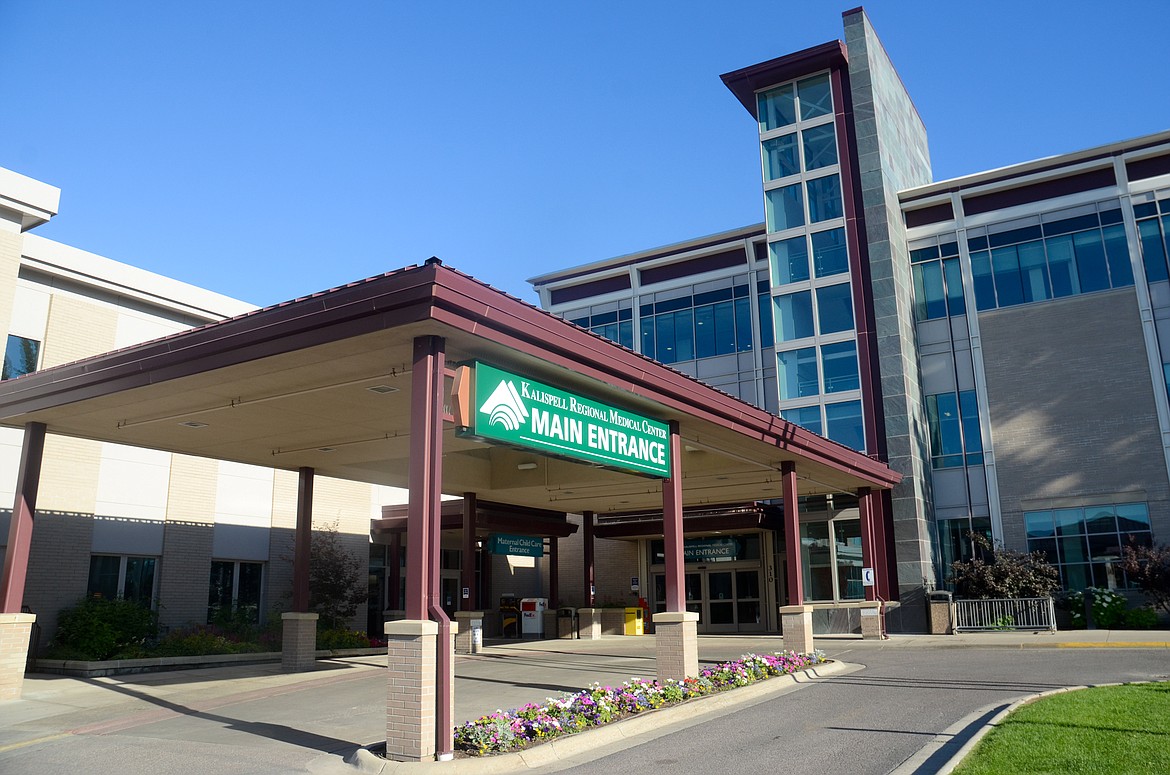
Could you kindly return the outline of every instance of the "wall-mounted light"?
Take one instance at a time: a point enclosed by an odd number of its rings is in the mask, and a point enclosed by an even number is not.
[[[533,462],[523,462],[516,465],[517,469],[524,471],[529,470],[533,470],[537,468],[537,463]]]

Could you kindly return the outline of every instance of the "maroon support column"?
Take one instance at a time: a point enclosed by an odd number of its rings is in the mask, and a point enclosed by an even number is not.
[[[460,610],[467,611],[480,611],[479,591],[475,582],[477,515],[477,503],[476,494],[472,492],[464,493],[463,530],[463,542],[461,580],[462,588],[468,590],[469,597],[461,599]]]
[[[684,568],[684,548],[681,446],[678,423],[673,421],[669,425],[669,446],[670,476],[662,481],[663,503],[663,522],[665,553],[665,611],[654,614],[656,641],[655,648],[657,677],[660,682],[677,681],[698,674],[697,613],[685,611]]]
[[[593,608],[595,604],[595,577],[594,534],[594,511],[582,511],[583,523],[584,587],[583,595],[584,608]]]
[[[671,463],[671,476],[663,481],[664,547],[665,553],[666,611],[671,612],[685,612],[683,515],[682,496],[681,446],[677,422],[670,422],[669,459]]]
[[[558,543],[559,540],[557,536],[549,536],[549,608],[555,610],[559,605],[559,566]]]
[[[402,533],[396,532],[391,535],[387,572],[388,583],[387,596],[388,609],[398,610],[401,598],[402,538]]]
[[[439,395],[442,386],[443,342],[441,338],[428,336],[415,338],[412,377],[410,454],[408,485],[407,569],[405,615],[407,620],[427,620],[432,587],[438,583],[438,569],[434,556],[438,549],[432,547],[434,525],[440,522],[439,484],[441,468],[441,406]]]
[[[801,565],[799,518],[797,499],[798,495],[797,490],[795,462],[787,461],[781,463],[782,486],[787,572],[788,606],[804,605],[803,575]]]
[[[857,494],[858,498],[862,553],[862,567],[873,569],[876,577],[877,571],[875,565],[877,556],[873,522],[873,500],[871,488],[858,488]],[[872,586],[864,586],[865,599],[871,601],[876,599],[876,588]]]
[[[302,613],[308,612],[310,595],[309,570],[311,551],[312,523],[312,506],[314,483],[314,469],[310,467],[303,467],[298,470],[299,477],[293,564],[293,595],[292,608],[293,612]]]
[[[26,425],[16,485],[16,491],[8,538],[3,574],[0,580],[1,613],[20,613],[27,570],[45,439],[46,427],[44,423],[33,422]]]

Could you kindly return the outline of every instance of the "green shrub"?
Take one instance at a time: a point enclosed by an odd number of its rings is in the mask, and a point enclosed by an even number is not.
[[[1033,598],[1050,596],[1060,585],[1056,569],[1048,563],[1045,554],[1039,551],[1024,553],[993,545],[987,537],[977,534],[969,534],[977,555],[971,559],[952,562],[949,582],[955,586],[958,597],[967,599]]]
[[[1157,612],[1151,608],[1147,607],[1140,607],[1125,611],[1122,617],[1121,626],[1127,629],[1154,629],[1158,624],[1158,619]]]
[[[317,648],[323,650],[331,650],[361,648],[369,648],[371,644],[366,634],[362,632],[342,629],[325,629],[317,631]]]
[[[243,640],[215,625],[196,625],[189,628],[174,631],[163,638],[152,652],[154,656],[192,656],[252,653],[266,650],[256,641]]]
[[[91,597],[80,600],[74,607],[63,610],[59,615],[58,628],[53,645],[69,649],[88,660],[107,660],[124,653],[138,653],[148,641],[158,636],[157,614],[138,602]]]

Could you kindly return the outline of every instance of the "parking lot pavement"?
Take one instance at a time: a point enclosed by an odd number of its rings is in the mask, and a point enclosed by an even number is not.
[[[86,679],[30,674],[21,700],[0,703],[0,772],[84,771],[91,774],[172,771],[215,775],[219,773],[303,771],[308,763],[328,756],[337,761],[354,748],[384,739],[386,690],[383,655],[321,661],[316,672],[283,674],[278,663]],[[463,720],[600,683],[618,683],[632,677],[654,677],[654,637],[606,636],[599,640],[491,641],[481,653],[456,659],[456,720]],[[937,660],[942,650],[967,647],[982,652],[998,649],[1170,649],[1170,632],[1081,631],[1055,634],[1000,633],[954,636],[897,636],[885,641],[821,638],[815,644],[829,656],[860,664],[916,662],[912,652],[921,649]],[[705,662],[722,661],[753,652],[777,651],[783,646],[779,635],[700,636],[700,659]]]

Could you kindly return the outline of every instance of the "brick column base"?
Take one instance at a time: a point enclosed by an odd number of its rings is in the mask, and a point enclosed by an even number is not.
[[[692,612],[663,612],[652,615],[655,627],[657,680],[661,683],[671,680],[680,681],[685,678],[697,676],[699,671],[698,658],[697,625],[699,614]]]
[[[580,608],[578,611],[578,638],[582,639],[593,640],[600,639],[602,630],[601,623],[602,609],[592,608]]]
[[[21,697],[26,665],[29,654],[32,627],[36,617],[32,614],[18,614],[2,613],[0,617],[0,701],[15,700]]]
[[[860,619],[861,631],[863,639],[884,639],[885,635],[881,613],[882,602],[878,601],[867,601],[860,607]]]
[[[436,752],[436,712],[438,623],[422,620],[400,620],[385,623],[385,632],[388,643],[388,679],[386,733],[386,757],[399,761],[432,761]]]
[[[306,672],[316,669],[316,633],[318,614],[310,613],[287,612],[282,614],[283,625],[281,666],[284,672]]]
[[[783,634],[783,649],[801,653],[808,653],[814,650],[813,639],[812,606],[782,606],[779,610]]]
[[[473,654],[473,625],[482,631],[484,612],[480,611],[458,611],[454,614],[457,625],[454,641],[454,653],[463,654]]]

